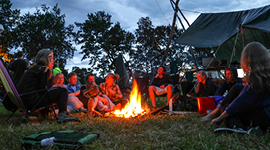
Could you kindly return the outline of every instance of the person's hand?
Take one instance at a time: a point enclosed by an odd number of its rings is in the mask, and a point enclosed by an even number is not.
[[[213,119],[210,124],[210,125],[219,124],[220,124],[222,120],[218,117],[218,118]]]
[[[161,85],[160,88],[163,89],[166,87],[163,85]]]
[[[192,95],[188,94],[185,95],[188,97],[192,97]]]
[[[158,78],[159,76],[159,74],[156,74],[155,78]]]

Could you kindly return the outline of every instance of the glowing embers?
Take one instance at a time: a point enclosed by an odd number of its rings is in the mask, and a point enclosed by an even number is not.
[[[138,86],[136,80],[133,81],[132,90],[130,94],[130,99],[128,103],[126,105],[122,110],[116,110],[112,113],[116,116],[114,117],[121,117],[128,118],[137,116],[146,114],[146,109],[143,109],[141,103],[141,94],[140,94]]]

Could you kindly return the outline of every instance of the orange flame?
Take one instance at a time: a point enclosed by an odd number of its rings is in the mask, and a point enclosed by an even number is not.
[[[127,118],[134,117],[138,115],[141,115],[145,113],[145,111],[141,106],[141,94],[140,94],[136,80],[133,81],[132,90],[130,94],[130,99],[128,103],[126,104],[125,108],[124,108],[120,111],[121,110],[116,110],[112,113],[117,117],[122,117]]]

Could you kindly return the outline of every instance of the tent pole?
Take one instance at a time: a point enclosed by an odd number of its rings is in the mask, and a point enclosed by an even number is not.
[[[163,56],[162,60],[161,65],[164,65],[164,63],[166,59],[169,49],[170,43],[171,45],[171,40],[173,36],[174,29],[177,13],[177,9],[173,9],[175,10],[174,15],[172,26],[170,33],[170,35],[167,46],[166,45],[166,50]],[[177,6],[180,0],[176,0],[176,6]]]
[[[195,58],[194,51],[193,53],[193,48],[190,46],[189,45],[189,50],[191,54],[194,61],[196,72],[198,72],[198,67],[197,62]]]
[[[240,31],[242,36],[243,48],[244,50],[245,45],[245,41],[243,28],[241,26]]]

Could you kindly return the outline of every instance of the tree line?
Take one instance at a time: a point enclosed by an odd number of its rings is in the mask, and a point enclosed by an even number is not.
[[[77,22],[67,25],[65,23],[65,14],[61,14],[61,10],[57,3],[52,9],[43,3],[40,8],[36,8],[36,12],[32,13],[20,14],[20,10],[17,9],[11,10],[12,3],[8,0],[2,0],[0,3],[0,21],[5,30],[0,36],[1,53],[7,53],[9,58],[15,57],[8,53],[13,49],[20,49],[24,52],[27,59],[32,60],[40,49],[44,48],[48,48],[54,52],[55,60],[59,65],[60,69],[63,71],[68,60],[73,58],[75,50],[79,52],[82,56],[81,60],[89,59],[89,68],[81,68],[75,65],[71,71],[91,72],[95,71],[102,77],[116,69],[115,63],[119,53],[127,57],[126,64],[127,68],[133,72],[146,73],[152,73],[154,68],[160,65],[168,40],[171,28],[171,25],[154,26],[149,17],[141,17],[137,23],[138,28],[132,33],[123,29],[119,22],[113,23],[111,20],[112,16],[104,11],[99,11],[87,14],[87,19],[83,22]],[[176,39],[180,36],[183,30],[175,27],[175,31],[165,63],[167,65],[171,62],[176,62],[179,69],[183,68],[188,65],[193,66],[193,60],[186,47],[175,43]],[[77,45],[81,49],[75,49]],[[76,26],[78,30],[73,30]]]

